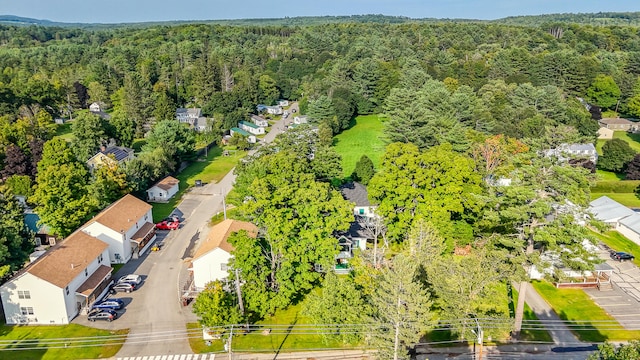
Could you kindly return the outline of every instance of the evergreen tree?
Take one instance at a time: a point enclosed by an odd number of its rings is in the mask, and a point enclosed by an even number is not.
[[[357,163],[356,163],[354,172],[352,174],[352,179],[361,183],[364,185],[367,185],[375,173],[375,171],[373,163],[369,157],[363,154]]]

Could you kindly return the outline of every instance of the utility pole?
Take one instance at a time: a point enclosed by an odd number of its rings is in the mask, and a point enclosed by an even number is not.
[[[239,269],[235,268],[235,281],[236,289],[238,300],[239,307],[242,315],[244,315],[244,309],[242,296],[241,291],[239,273]]]
[[[232,360],[232,345],[233,329],[233,325],[231,325],[227,348],[228,352],[228,360]]]
[[[482,360],[483,354],[483,330],[479,323],[478,319],[475,316],[474,319],[476,323],[477,330],[472,330],[472,331],[477,337],[474,341],[474,349],[475,359],[478,360]],[[478,343],[479,347],[479,349],[478,353],[475,353],[475,346],[476,342]]]

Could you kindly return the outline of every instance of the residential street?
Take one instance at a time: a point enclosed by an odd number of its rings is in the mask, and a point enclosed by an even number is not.
[[[184,221],[180,229],[169,233],[164,240],[164,246],[161,251],[148,253],[140,259],[131,261],[118,272],[117,276],[132,273],[140,274],[146,277],[142,287],[134,292],[120,297],[132,299],[126,307],[125,316],[113,323],[99,324],[102,328],[130,328],[130,333],[125,344],[119,352],[117,357],[133,357],[149,355],[182,354],[192,353],[188,343],[185,323],[198,320],[191,312],[191,306],[183,307],[180,301],[180,291],[188,275],[187,270],[192,250],[197,248],[199,241],[207,237],[209,231],[208,222],[211,217],[222,210],[222,194],[227,194],[231,189],[235,180],[235,176],[231,170],[220,182],[207,184],[200,188],[192,188],[183,198],[176,211]],[[285,121],[291,119],[282,119],[276,123],[265,137],[264,142],[270,142],[285,129]]]

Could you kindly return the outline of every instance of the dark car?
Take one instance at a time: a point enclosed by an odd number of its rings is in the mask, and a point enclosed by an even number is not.
[[[612,251],[611,254],[611,258],[615,260],[617,260],[621,262],[629,260],[634,260],[635,257],[631,254],[624,252],[618,252]]]
[[[101,309],[97,309],[93,311],[91,311],[88,315],[88,320],[91,321],[102,320],[106,320],[110,322],[114,320],[118,317],[118,313],[113,310],[105,309],[99,310]]]
[[[112,293],[119,292],[126,292],[128,293],[135,290],[136,289],[136,285],[132,283],[126,282],[121,282],[112,286],[110,290]]]
[[[175,222],[180,223],[180,219],[179,217],[175,215],[172,215],[164,219],[163,220],[163,221],[168,222]]]
[[[118,310],[123,308],[124,306],[124,302],[120,299],[107,299],[93,305],[91,309],[103,309]]]

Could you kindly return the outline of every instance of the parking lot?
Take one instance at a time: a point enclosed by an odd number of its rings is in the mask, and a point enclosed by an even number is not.
[[[623,326],[628,329],[640,329],[640,269],[631,261],[626,261],[622,262],[611,259],[609,249],[605,247],[600,248],[599,256],[614,269],[611,278],[613,285],[613,290],[609,291],[600,291],[596,289],[585,289],[585,291],[594,301],[599,306],[612,316]]]

